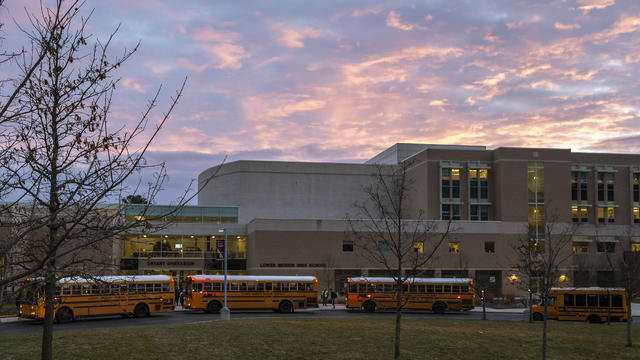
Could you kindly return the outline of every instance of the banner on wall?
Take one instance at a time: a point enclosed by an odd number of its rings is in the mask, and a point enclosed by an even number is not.
[[[224,255],[225,251],[224,240],[216,240],[216,260],[219,261],[224,261]]]

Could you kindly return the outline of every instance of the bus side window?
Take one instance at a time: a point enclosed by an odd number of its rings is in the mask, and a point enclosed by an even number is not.
[[[145,287],[146,291],[146,293],[153,293],[153,283],[147,283]]]
[[[384,292],[384,288],[383,284],[376,284],[375,287],[376,292],[378,293],[382,293]]]
[[[56,296],[61,296],[61,288],[60,286],[56,286]]]
[[[223,287],[221,283],[219,282],[213,282],[212,285],[212,290],[215,291],[221,291],[222,287]]]
[[[71,293],[71,287],[68,285],[63,285],[62,288],[62,295],[65,296],[69,296]]]
[[[453,285],[452,288],[452,292],[455,293],[460,293],[460,286],[458,285]]]
[[[170,292],[170,284],[169,282],[165,282],[163,283],[162,284],[162,291],[165,292]]]
[[[564,294],[564,306],[575,306],[574,297],[574,295],[572,294]]]
[[[123,294],[127,294],[127,285],[125,283],[121,283],[120,286],[120,294],[125,295]]]
[[[144,294],[145,292],[145,284],[139,283],[137,285],[137,292],[140,294]]]
[[[586,294],[576,294],[575,297],[576,306],[586,306]]]
[[[100,289],[99,285],[95,284],[91,285],[91,294],[95,296],[100,295]]]
[[[441,293],[442,291],[442,285],[435,285],[434,288],[435,288],[435,292],[437,293]]]
[[[622,295],[616,294],[615,294],[611,296],[612,307],[622,307],[623,305],[623,300]]]
[[[247,283],[247,291],[254,292],[256,289],[256,285],[258,284],[254,281],[251,281]]]
[[[207,291],[211,291],[212,289],[212,283],[210,282],[205,282],[204,285],[204,289],[205,293]]]
[[[234,282],[236,281],[228,283],[229,287],[229,291],[238,291],[238,282]]]
[[[134,283],[129,283],[128,286],[129,292],[128,290],[129,294],[136,294],[136,284]]]
[[[600,294],[599,297],[599,306],[602,307],[609,307],[609,294]]]
[[[374,293],[376,291],[375,284],[369,283],[367,285],[367,292],[370,293]]]
[[[426,288],[427,293],[434,293],[434,285],[427,285]]]
[[[588,294],[587,299],[587,306],[592,307],[597,307],[598,305],[598,301],[597,294]]]
[[[349,284],[349,292],[352,293],[357,293],[358,291],[358,284],[356,283],[353,283]]]
[[[451,293],[451,285],[443,285],[443,292],[446,293]]]
[[[82,286],[82,295],[89,295],[91,294],[91,290],[90,285],[86,284]]]
[[[272,289],[272,283],[270,282],[266,282],[265,284],[264,282],[265,290],[267,291],[271,291]]]
[[[418,285],[417,288],[417,292],[420,293],[424,293],[425,291],[425,285]]]
[[[289,291],[289,284],[285,282],[284,282],[280,284],[281,288],[280,290],[283,292],[285,292]]]
[[[247,289],[247,283],[245,282],[240,282],[239,285],[239,291],[246,291]]]
[[[467,286],[462,286],[460,287],[461,293],[468,293],[469,291],[469,287]]]
[[[154,286],[154,290],[157,294],[158,293],[162,292],[162,284],[160,283],[155,283]]]
[[[79,285],[76,285],[72,286],[72,294],[73,296],[77,296],[81,295],[81,287]]]
[[[309,292],[313,292],[314,290],[314,283],[310,282],[311,283],[306,283],[306,291]]]
[[[110,285],[110,293],[114,295],[118,295],[119,293],[119,285],[114,283]]]
[[[305,291],[305,284],[303,283],[298,283],[298,291]]]

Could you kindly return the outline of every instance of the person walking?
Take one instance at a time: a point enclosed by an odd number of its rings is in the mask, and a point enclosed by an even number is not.
[[[328,292],[326,288],[322,290],[321,295],[322,305],[325,306],[326,306],[327,299],[328,297]]]
[[[331,294],[331,301],[333,308],[334,310],[335,308],[335,304],[337,296],[336,292],[331,288],[330,292]]]

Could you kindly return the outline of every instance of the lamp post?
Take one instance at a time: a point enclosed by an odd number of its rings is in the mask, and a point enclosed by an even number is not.
[[[228,249],[227,242],[227,229],[223,228],[218,230],[219,233],[224,233],[224,303],[223,307],[220,312],[221,320],[230,320],[230,311],[227,305],[227,260]]]

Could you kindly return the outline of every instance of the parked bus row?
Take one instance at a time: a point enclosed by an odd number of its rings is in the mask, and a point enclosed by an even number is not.
[[[143,275],[139,276],[108,276],[89,279],[77,278],[65,278],[58,281],[54,303],[55,321],[62,323],[86,316],[115,315],[143,317],[156,312],[172,311],[175,306],[175,281],[172,277],[163,275]],[[287,313],[297,310],[318,307],[318,280],[311,276],[233,276],[227,276],[227,305],[230,310],[270,310]],[[608,319],[615,321],[627,321],[627,305],[623,289],[587,288],[555,288],[551,291],[547,315],[549,319],[601,321]],[[441,314],[447,311],[467,311],[473,309],[475,297],[472,278],[411,278],[403,284],[402,306],[406,310],[423,310]],[[396,309],[397,304],[394,278],[389,277],[348,277],[345,300],[347,309],[371,312]],[[184,278],[185,289],[183,304],[186,309],[218,313],[224,305],[224,275],[194,275]],[[25,286],[18,305],[20,318],[44,319],[44,283],[36,281]],[[534,306],[532,314],[535,320],[543,320],[542,306]]]

